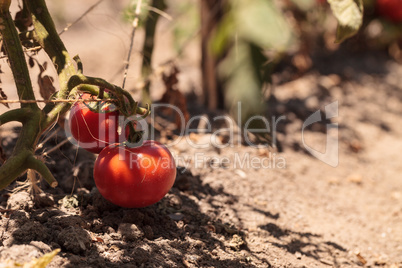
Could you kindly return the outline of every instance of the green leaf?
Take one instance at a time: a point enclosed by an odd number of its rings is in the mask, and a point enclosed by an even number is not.
[[[221,55],[229,46],[235,37],[236,30],[235,27],[235,22],[231,12],[230,14],[230,12],[224,16],[221,22],[217,25],[216,30],[213,36],[213,38],[211,38],[210,45],[212,52],[216,55]]]
[[[33,258],[32,261],[21,264],[12,260],[7,260],[0,263],[0,267],[9,268],[46,268],[46,267],[60,251],[60,249],[56,249],[52,251],[52,252],[44,254],[43,256],[38,258],[38,259]]]
[[[260,141],[266,142],[270,142],[270,134],[265,122],[261,120],[259,116],[264,115],[266,108],[266,104],[263,97],[262,92],[263,83],[267,80],[267,73],[264,69],[270,67],[266,64],[267,59],[260,48],[249,42],[243,41],[239,41],[236,45],[231,48],[228,55],[219,67],[220,75],[225,79],[225,105],[228,109],[233,117],[242,128],[249,119],[248,129],[261,130],[261,132],[254,133]]]
[[[363,0],[327,0],[330,5],[333,13],[338,21],[338,26],[337,31],[336,42],[339,43],[343,41],[357,33],[362,24],[363,18]]]
[[[46,268],[46,267],[60,251],[60,249],[56,249],[52,251],[52,252],[44,254],[43,256],[37,259],[34,259],[29,263],[24,264],[23,268],[27,267],[34,268]]]
[[[192,39],[195,32],[197,32],[200,27],[200,11],[198,5],[194,5],[194,1],[175,1],[174,4],[168,1],[168,5],[171,13],[174,18],[173,24],[174,46],[177,51],[180,51],[187,42]]]
[[[283,51],[289,48],[289,46],[293,44],[294,38],[292,28],[286,20],[284,15],[275,5],[274,1],[260,0],[237,0],[233,5],[233,9],[237,32],[235,33],[240,37],[247,40],[252,43],[265,49],[272,49],[278,51]]]
[[[233,47],[232,47],[228,55],[219,67],[220,75],[225,81],[225,103],[228,108],[237,109],[238,102],[242,102],[242,120],[246,119],[248,116],[260,113],[263,111],[263,104],[261,100],[261,90],[262,84],[259,76],[260,70],[260,66],[255,65],[250,44],[246,42],[240,42]],[[234,114],[238,114],[236,110]]]

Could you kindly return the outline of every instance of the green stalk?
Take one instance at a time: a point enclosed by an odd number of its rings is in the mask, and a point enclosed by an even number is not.
[[[115,94],[121,105],[122,112],[128,115],[135,113],[147,115],[150,110],[139,108],[129,93],[121,88],[111,84],[102,79],[82,76],[82,64],[78,61],[78,72],[73,61],[56,31],[55,26],[47,8],[44,0],[24,0],[24,5],[32,15],[34,27],[33,37],[44,49],[51,59],[56,68],[60,83],[60,89],[54,98],[66,100],[78,90],[86,90],[99,93],[99,89],[93,86],[109,89],[111,94]],[[72,103],[65,102],[56,104],[48,103],[42,111],[35,103],[21,103],[21,109],[12,110],[0,115],[0,125],[12,121],[20,121],[23,125],[11,157],[0,166],[0,189],[3,189],[28,169],[36,170],[52,187],[56,186],[57,182],[45,164],[34,156],[34,151],[40,135],[71,107]],[[9,12],[10,0],[0,0],[0,31],[14,77],[20,100],[35,100],[27,65],[19,36]],[[127,106],[126,99],[129,102]]]
[[[12,18],[8,10],[0,9],[0,16],[2,23],[0,29],[3,39],[4,44],[13,74],[18,94],[20,100],[35,100],[35,98],[33,90],[25,57],[19,37]],[[36,103],[21,103],[21,108],[30,115],[29,120],[22,121],[23,126],[15,147],[13,152],[17,155],[20,150],[26,149],[33,150],[36,141],[41,132],[40,125],[42,115],[40,110]],[[11,115],[7,114],[2,116],[7,120],[11,120],[6,117]],[[16,119],[22,116],[20,113]],[[18,112],[14,111],[14,115]]]
[[[142,67],[141,71],[145,84],[142,90],[142,104],[151,104],[152,102],[150,95],[150,81],[149,77],[152,73],[152,66],[151,64],[155,41],[155,35],[157,22],[160,16],[158,13],[153,13],[152,15],[148,15],[145,24],[145,40],[143,46],[143,52]],[[164,0],[151,0],[153,1],[149,4],[153,7],[162,11],[166,9],[166,4]]]
[[[26,121],[31,115],[32,117],[32,113],[30,108],[17,108],[19,109],[15,109],[7,111],[0,115],[0,126],[5,124],[9,122],[16,121],[22,123]]]
[[[71,76],[77,73],[77,72],[74,66],[74,62],[69,55],[65,47],[56,30],[56,28],[44,0],[24,0],[25,5],[27,6],[32,15],[35,34],[34,35],[36,40],[41,45],[52,60],[52,61],[55,66],[61,82],[61,88],[60,92],[67,93],[67,95],[62,95],[59,97],[67,97],[68,92],[66,92],[67,86],[67,82]]]
[[[52,174],[43,162],[36,158],[32,155],[30,155],[27,159],[26,163],[28,168],[37,171],[49,184],[53,188],[57,186],[58,184],[56,180]]]
[[[44,115],[36,103],[21,103],[21,108],[9,111],[0,116],[1,124],[13,121],[20,121],[23,125],[13,151],[9,159],[4,162],[0,169],[0,189],[4,189],[20,175],[24,173],[29,168],[31,161],[28,160],[34,157],[34,150],[39,136],[42,132],[41,123]],[[34,94],[25,57],[19,37],[13,21],[8,9],[10,1],[0,0],[0,30],[15,82],[18,95],[20,100],[35,100]],[[50,172],[43,163],[43,166],[36,169],[45,177],[49,177],[48,174]],[[31,165],[35,167],[39,165]]]
[[[74,65],[74,62],[67,51],[57,32],[53,21],[44,0],[24,0],[24,3],[27,7],[32,15],[34,28],[34,39],[40,44],[51,59],[58,73],[60,85],[60,89],[56,97],[59,99],[67,99],[70,93],[68,86],[68,82],[70,77],[78,73]],[[52,110],[48,114],[46,119],[42,123],[42,128],[45,129],[53,123],[63,113],[67,112],[71,105],[71,103],[59,103],[55,105],[51,104],[46,105],[44,109],[46,111]]]
[[[33,91],[28,69],[26,62],[25,57],[19,37],[19,35],[15,28],[13,20],[8,9],[0,9],[0,22],[1,24],[0,31],[3,38],[4,46],[8,55],[11,68],[13,71],[13,75],[17,89],[17,92],[20,100],[35,100],[34,92]],[[21,108],[28,107],[33,109],[40,110],[36,103],[21,103]]]
[[[26,170],[25,166],[26,162],[26,160],[31,154],[32,156],[32,152],[28,150],[23,150],[25,151],[22,151],[17,155],[12,158],[10,158],[4,162],[2,166],[0,168],[0,189],[4,189],[6,187],[11,183],[20,175]]]
[[[117,86],[110,83],[103,79],[99,78],[91,77],[80,74],[71,77],[67,87],[71,90],[78,86],[91,85],[96,86],[107,89],[111,92],[115,94],[117,98],[119,98],[121,103],[125,103],[124,96],[129,102],[129,110],[126,109],[126,107],[122,107],[126,113],[126,116],[130,116],[135,113],[143,115],[143,114],[147,113],[147,109],[138,107],[136,101],[132,97],[130,93]]]

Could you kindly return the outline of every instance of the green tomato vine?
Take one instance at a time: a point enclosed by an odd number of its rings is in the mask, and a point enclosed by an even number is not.
[[[18,33],[15,23],[10,14],[10,0],[0,0],[0,32],[13,74],[21,106],[20,108],[8,111],[0,115],[0,126],[12,121],[17,121],[23,124],[11,156],[6,160],[0,168],[0,189],[4,189],[19,176],[30,169],[34,170],[38,173],[53,187],[57,187],[57,181],[43,162],[34,154],[40,136],[55,123],[58,118],[70,109],[78,92],[87,92],[98,96],[98,98],[113,99],[121,113],[127,117],[136,114],[146,117],[149,113],[149,109],[138,107],[138,104],[127,91],[100,78],[84,76],[81,62],[78,57],[72,58],[65,47],[56,30],[54,23],[44,0],[23,0],[23,10],[28,13],[32,18],[34,30],[28,33]],[[56,69],[60,84],[59,89],[46,104],[44,108],[40,109],[35,99],[28,68],[20,38],[30,39],[41,46],[52,61]],[[138,137],[138,135],[132,126],[130,137]]]

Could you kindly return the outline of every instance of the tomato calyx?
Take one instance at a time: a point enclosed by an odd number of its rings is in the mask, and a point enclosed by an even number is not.
[[[137,127],[137,121],[135,120],[128,122],[129,133],[127,137],[126,138],[127,140],[121,144],[129,148],[132,148],[137,147],[142,145],[144,132],[143,130],[138,130]]]
[[[112,103],[107,101],[102,101],[102,98],[97,97],[97,96],[84,93],[85,94],[81,95],[79,99],[83,100],[82,104],[92,112],[97,113],[107,113],[114,112],[118,110],[116,106]]]
[[[100,102],[83,102],[84,105],[91,111],[97,113],[109,113],[114,112],[117,110],[115,106],[113,104],[106,102],[102,102],[98,101]]]
[[[144,131],[142,130],[136,130],[136,121],[132,121],[128,122],[130,130],[130,134],[127,138],[126,146],[130,147],[129,145],[135,145],[131,147],[136,147],[136,145],[140,144],[140,143],[143,138]],[[145,119],[150,113],[150,108],[148,103],[146,106],[146,112],[139,117],[139,119]],[[138,103],[136,102],[133,108],[133,111],[136,111]]]

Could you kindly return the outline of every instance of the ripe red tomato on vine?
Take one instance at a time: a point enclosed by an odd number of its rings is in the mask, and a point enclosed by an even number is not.
[[[95,162],[94,169],[94,179],[97,187],[102,196],[111,202],[122,207],[133,208],[145,207],[153,204],[159,201],[166,195],[173,185],[176,177],[176,167],[174,159],[171,153],[165,146],[158,142],[154,141],[145,141],[142,146],[129,148],[123,144],[114,144],[109,146],[102,150]]]
[[[125,141],[129,133],[129,128],[127,125],[124,131],[119,131],[119,120],[121,115],[119,111],[114,109],[113,105],[102,102],[103,103],[86,102],[88,103],[76,102],[70,110],[69,121],[68,121],[71,134],[77,141],[79,146],[93,153],[100,153],[102,149],[111,144]],[[88,94],[83,94],[80,98],[84,99],[97,98]]]
[[[377,0],[376,5],[378,12],[381,16],[395,23],[401,23],[402,21],[402,0]]]

